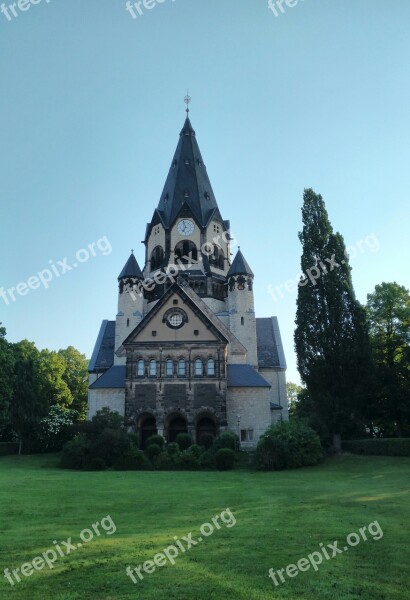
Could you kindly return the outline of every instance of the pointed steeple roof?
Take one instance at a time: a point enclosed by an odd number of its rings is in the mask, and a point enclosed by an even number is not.
[[[136,259],[132,251],[130,256],[120,274],[118,278],[118,282],[119,281],[124,278],[130,278],[143,279],[143,275]]]
[[[215,212],[219,212],[214,193],[207,173],[190,119],[187,117],[180,133],[180,137],[156,213],[166,229],[171,227],[184,205],[188,207],[201,228],[207,226]]]
[[[255,275],[243,255],[239,248],[230,268],[227,277],[239,275],[249,275],[253,277]]]

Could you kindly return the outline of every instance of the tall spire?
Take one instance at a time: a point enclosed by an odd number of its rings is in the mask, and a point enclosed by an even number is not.
[[[165,228],[170,229],[184,206],[189,208],[193,216],[201,227],[206,227],[216,212],[221,219],[216,200],[201,154],[196,138],[196,134],[189,118],[189,103],[191,99],[187,93],[185,100],[187,107],[187,117],[180,133],[180,137],[157,209],[159,217]]]

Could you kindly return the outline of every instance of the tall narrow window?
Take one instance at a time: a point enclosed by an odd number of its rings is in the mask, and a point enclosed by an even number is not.
[[[157,361],[155,360],[151,360],[150,363],[150,377],[155,377],[157,374]]]
[[[203,364],[201,360],[199,359],[198,358],[195,362],[195,376],[199,377],[203,376]]]
[[[143,360],[139,360],[137,364],[137,376],[140,377],[144,377],[144,366],[145,368],[144,362]]]
[[[173,375],[173,361],[170,359],[169,358],[166,362],[166,376],[168,377],[172,377]]]
[[[207,365],[207,375],[210,377],[215,376],[215,363],[214,359],[209,359]]]
[[[241,317],[241,325],[244,325],[244,317]]]
[[[186,375],[186,364],[185,360],[181,359],[180,359],[178,363],[178,376],[181,377],[185,377]]]

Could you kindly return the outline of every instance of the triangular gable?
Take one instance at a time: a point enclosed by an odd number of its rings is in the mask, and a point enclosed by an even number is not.
[[[117,351],[118,356],[123,356],[125,347],[129,344],[142,343],[181,342],[183,343],[220,342],[227,345],[230,341],[229,332],[212,312],[212,319],[198,303],[193,301],[191,294],[187,293],[189,289],[174,283],[153,308],[126,339]],[[175,310],[181,310],[185,313],[187,321],[179,329],[173,329],[167,325],[167,312]]]

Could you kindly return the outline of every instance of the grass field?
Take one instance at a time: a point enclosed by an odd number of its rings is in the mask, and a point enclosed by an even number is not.
[[[0,580],[0,599],[15,600],[135,600],[202,600],[341,599],[404,600],[410,598],[410,459],[399,458],[344,456],[328,460],[322,467],[264,474],[246,471],[189,473],[181,472],[74,472],[55,469],[56,456],[14,457],[0,458]],[[385,534],[377,542],[371,537],[330,560],[324,560],[317,572],[309,569],[275,587],[267,572],[272,566],[275,572],[319,549],[319,543],[330,544],[337,540],[342,549],[348,535],[377,520]],[[220,521],[221,528],[176,559],[176,564],[159,567],[151,574],[141,572],[145,578],[135,585],[125,573],[127,565],[136,566],[148,560],[190,532],[198,539],[200,526],[228,508],[234,513],[236,524],[230,528]],[[111,516],[117,531],[110,536],[104,529],[95,539],[56,561],[52,570],[44,568],[12,586],[3,575],[4,568],[15,569],[54,547],[53,541],[65,541],[71,537],[74,545],[80,541],[79,533],[107,515]]]

